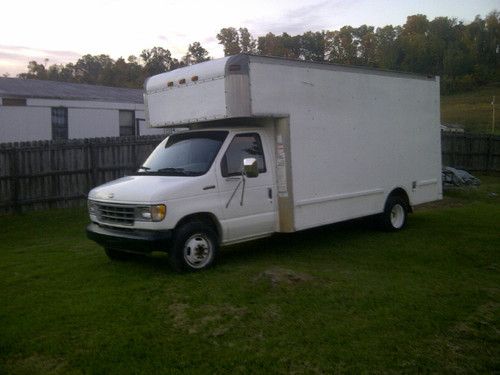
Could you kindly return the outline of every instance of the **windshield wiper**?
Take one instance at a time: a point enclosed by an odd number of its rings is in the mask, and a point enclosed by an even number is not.
[[[177,168],[170,167],[166,168],[161,168],[154,172],[163,173],[172,173],[184,176],[198,176],[200,173],[194,171],[188,170],[183,169],[185,168]]]
[[[186,176],[195,176],[199,175],[199,173],[192,171],[186,170],[183,168],[177,168],[171,167],[161,168],[157,170],[151,170],[151,168],[143,166],[142,166],[138,169],[143,169],[145,174],[146,173],[151,174],[164,173],[177,175]],[[138,171],[139,174],[142,171]]]
[[[180,173],[184,173],[184,168],[177,168],[171,167],[167,167],[165,168],[161,168],[154,172],[167,172]]]

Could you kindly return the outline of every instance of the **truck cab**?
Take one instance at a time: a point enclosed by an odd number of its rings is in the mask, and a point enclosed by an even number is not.
[[[134,174],[95,188],[89,194],[89,210],[91,222],[87,229],[89,237],[102,245],[111,258],[123,257],[132,252],[148,252],[154,250],[166,250],[178,247],[181,254],[171,255],[171,263],[177,270],[206,268],[213,262],[216,250],[220,244],[228,244],[270,235],[276,231],[276,212],[274,160],[271,144],[273,137],[272,128],[263,126],[258,127],[212,128],[174,133],[160,143],[143,164]],[[245,172],[244,161],[248,164]]]

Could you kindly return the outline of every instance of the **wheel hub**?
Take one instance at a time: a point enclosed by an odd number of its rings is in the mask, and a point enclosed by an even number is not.
[[[209,239],[203,234],[195,234],[188,239],[185,244],[184,249],[184,257],[187,263],[194,268],[202,268],[209,262],[212,255],[212,245]]]
[[[397,229],[401,228],[403,226],[405,218],[405,214],[404,209],[400,204],[395,204],[392,208],[391,212],[390,213],[390,220],[393,227]]]

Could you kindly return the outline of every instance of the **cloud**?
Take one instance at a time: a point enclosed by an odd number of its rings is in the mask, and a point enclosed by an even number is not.
[[[26,56],[18,54],[7,52],[3,52],[0,48],[0,60],[2,60],[2,62],[10,61],[11,62],[24,61],[26,60]]]
[[[42,64],[46,58],[48,60],[48,64],[62,64],[75,61],[83,55],[74,51],[41,49],[14,45],[4,45],[0,44],[0,74],[8,72],[12,74],[16,74],[25,71],[29,61],[35,60]]]
[[[186,33],[183,32],[173,31],[174,32],[170,32],[168,38],[167,36],[162,34],[157,36],[157,37],[159,40],[166,41],[178,39],[183,39],[190,38],[190,35]]]
[[[217,38],[215,36],[211,36],[209,37],[203,38],[200,43],[212,44],[217,42]]]
[[[34,60],[41,61],[48,59],[50,63],[65,63],[76,60],[81,56],[81,54],[73,51],[53,50],[42,49],[20,46],[0,45],[0,58],[12,61],[29,61]]]
[[[286,32],[293,35],[302,33],[306,31],[317,31],[331,29],[338,23],[333,21],[339,19],[348,11],[355,7],[361,0],[350,0],[352,1],[339,0],[335,1],[321,0],[312,2],[305,6],[301,6],[287,10],[283,14],[251,20],[247,20],[245,23],[250,30],[257,36],[272,32],[276,34],[280,34]]]

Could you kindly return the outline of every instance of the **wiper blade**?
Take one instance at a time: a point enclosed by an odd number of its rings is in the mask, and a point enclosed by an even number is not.
[[[186,170],[183,168],[177,168],[171,167],[161,168],[157,170],[151,170],[151,168],[147,167],[141,166],[138,171],[138,173],[155,174],[160,174],[164,173],[183,176],[195,176],[199,175],[199,173],[194,171]],[[143,169],[143,171],[140,170]]]
[[[194,171],[186,170],[183,168],[174,168],[171,167],[167,168],[162,168],[157,170],[156,172],[161,173],[172,173],[185,176],[195,176],[199,175],[199,173]]]
[[[166,168],[161,168],[156,171],[157,172],[169,172],[180,173],[184,173],[184,168],[178,168],[168,167]]]

